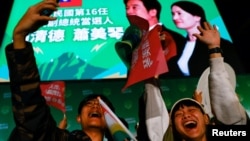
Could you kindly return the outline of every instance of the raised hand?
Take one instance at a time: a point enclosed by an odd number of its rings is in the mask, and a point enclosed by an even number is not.
[[[198,26],[198,30],[200,31],[200,34],[196,33],[197,34],[192,34],[198,38],[196,39],[198,39],[204,43],[207,44],[208,48],[208,49],[216,47],[220,47],[220,34],[216,26],[217,25],[213,25],[213,26],[208,23],[209,22],[204,22],[204,28],[200,26]]]
[[[18,23],[15,28],[13,33],[14,47],[17,49],[24,48],[25,46],[25,37],[30,33],[31,33],[35,31],[42,26],[48,23],[48,21],[55,20],[57,19],[55,17],[45,16],[40,14],[42,10],[47,9],[53,10],[53,11],[57,10],[58,5],[59,6],[57,2],[53,0],[46,0],[30,7],[23,16]]]

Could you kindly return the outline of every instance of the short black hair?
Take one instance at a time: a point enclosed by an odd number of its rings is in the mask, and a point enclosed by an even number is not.
[[[115,109],[112,103],[111,102],[105,95],[101,94],[89,94],[91,95],[87,95],[87,96],[83,98],[78,107],[78,113],[80,116],[81,112],[82,109],[84,105],[85,106],[88,101],[95,99],[98,97],[100,97],[108,106],[114,113],[115,111]]]
[[[154,9],[158,10],[157,11],[157,18],[159,21],[160,17],[161,10],[162,8],[160,2],[157,0],[139,0],[142,1],[143,4],[147,10],[148,11]],[[124,4],[126,5],[129,0],[124,0]]]

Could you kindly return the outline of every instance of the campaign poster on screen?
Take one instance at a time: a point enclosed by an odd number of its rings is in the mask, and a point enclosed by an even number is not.
[[[57,20],[51,21],[46,25],[40,28],[36,32],[29,34],[26,38],[26,40],[32,43],[41,78],[42,81],[61,80],[82,80],[105,79],[127,78],[127,69],[126,67],[117,54],[114,47],[116,42],[120,41],[126,29],[129,25],[128,19],[126,17],[125,6],[122,0],[73,0],[69,1],[65,0],[60,0],[60,6],[57,11],[51,15],[57,17]],[[4,50],[7,45],[12,42],[12,35],[14,27],[22,16],[30,6],[35,4],[41,0],[31,0],[27,1],[14,1],[4,34],[0,49],[0,82],[9,82],[9,74]],[[213,24],[216,24],[220,28],[221,36],[229,40],[231,40],[223,21],[213,1],[195,0],[193,2],[199,3],[203,7],[206,12],[207,19]],[[160,21],[169,28],[185,36],[185,32],[175,27],[172,18],[170,5],[177,0],[159,0],[162,6],[161,16]]]

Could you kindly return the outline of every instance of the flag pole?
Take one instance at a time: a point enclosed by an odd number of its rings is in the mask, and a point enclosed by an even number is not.
[[[105,108],[106,111],[111,114],[112,118],[114,118],[122,127],[125,131],[130,137],[133,141],[137,141],[137,140],[134,136],[127,128],[120,120],[113,112],[107,105],[99,96],[98,99],[103,108]]]

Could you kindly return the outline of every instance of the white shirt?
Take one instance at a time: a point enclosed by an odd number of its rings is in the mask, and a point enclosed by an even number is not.
[[[193,53],[195,45],[196,42],[194,41],[188,41],[185,46],[182,54],[177,63],[178,63],[178,65],[180,69],[185,76],[189,76],[190,74],[188,64],[188,62],[190,58]]]

